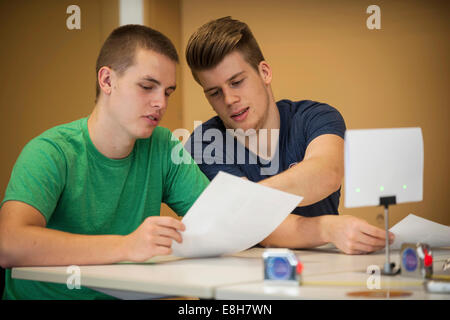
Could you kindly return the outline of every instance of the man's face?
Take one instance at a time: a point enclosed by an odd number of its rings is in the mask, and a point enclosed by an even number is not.
[[[170,94],[175,90],[176,82],[176,63],[164,55],[145,49],[138,49],[135,56],[134,63],[119,77],[116,72],[112,72],[112,79],[111,104],[110,115],[112,120],[116,122],[118,129],[122,129],[131,139],[148,138],[160,121],[166,110]]]
[[[266,62],[261,62],[257,71],[244,59],[241,53],[237,51],[234,51],[229,54],[215,67],[211,69],[197,72],[196,74],[199,81],[204,90],[205,95],[210,104],[223,122],[226,128],[247,130],[252,129],[258,130],[265,127],[267,122],[270,100],[270,93],[271,71],[268,76],[266,72],[269,67]]]

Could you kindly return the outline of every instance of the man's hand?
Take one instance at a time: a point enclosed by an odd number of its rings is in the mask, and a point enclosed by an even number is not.
[[[385,230],[373,226],[361,219],[348,215],[344,215],[340,216],[328,216],[327,222],[324,226],[325,237],[339,249],[347,254],[362,254],[376,251],[384,248],[385,244],[386,234]],[[390,245],[394,240],[394,234],[389,231],[389,239]]]
[[[156,255],[168,255],[172,253],[171,244],[172,246],[172,239],[180,243],[182,242],[182,237],[179,231],[184,231],[185,227],[183,223],[175,218],[169,217],[153,216],[155,217],[148,217],[136,230],[125,237],[125,248],[127,257],[127,260],[139,262],[145,261]]]

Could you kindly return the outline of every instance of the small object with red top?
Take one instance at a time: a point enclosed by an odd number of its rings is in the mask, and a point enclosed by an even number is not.
[[[421,243],[414,244],[410,243],[403,243],[401,249],[401,275],[406,276],[431,279],[433,272],[433,259],[432,252],[429,245]]]

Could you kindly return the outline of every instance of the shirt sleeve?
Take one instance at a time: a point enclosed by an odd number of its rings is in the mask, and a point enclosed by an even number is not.
[[[66,163],[64,155],[62,151],[57,144],[48,139],[39,137],[32,140],[24,147],[15,164],[12,171],[10,180],[5,193],[2,203],[13,200],[26,203],[34,207],[43,215],[48,223],[55,209],[61,194],[64,188],[66,175]]]
[[[314,103],[305,109],[301,116],[300,123],[304,131],[303,133],[307,145],[318,136],[325,134],[334,134],[339,136],[344,139],[346,127],[344,119],[338,110],[326,104],[318,103]]]
[[[179,215],[184,216],[189,209],[207,186],[208,186],[209,182],[208,178],[203,173],[194,161],[190,155],[184,148],[180,141],[169,132],[170,136],[169,150],[170,154],[166,164],[168,168],[165,179],[163,197],[163,202],[166,204]]]

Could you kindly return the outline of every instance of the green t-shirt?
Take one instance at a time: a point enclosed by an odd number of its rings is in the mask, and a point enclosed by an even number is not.
[[[161,202],[165,203],[182,217],[210,182],[168,129],[160,127],[155,128],[150,138],[137,140],[131,153],[125,158],[116,160],[105,157],[96,149],[89,136],[87,125],[87,117],[79,120],[52,128],[30,141],[23,149],[14,166],[2,204],[6,201],[15,200],[27,203],[41,212],[47,221],[47,227],[76,234],[95,235],[107,234],[126,235],[136,230],[146,217],[160,215]],[[11,269],[6,269],[5,299],[102,299],[111,297],[87,288],[69,290],[67,285],[15,279],[11,279]],[[183,161],[172,161],[172,150],[180,156]]]

